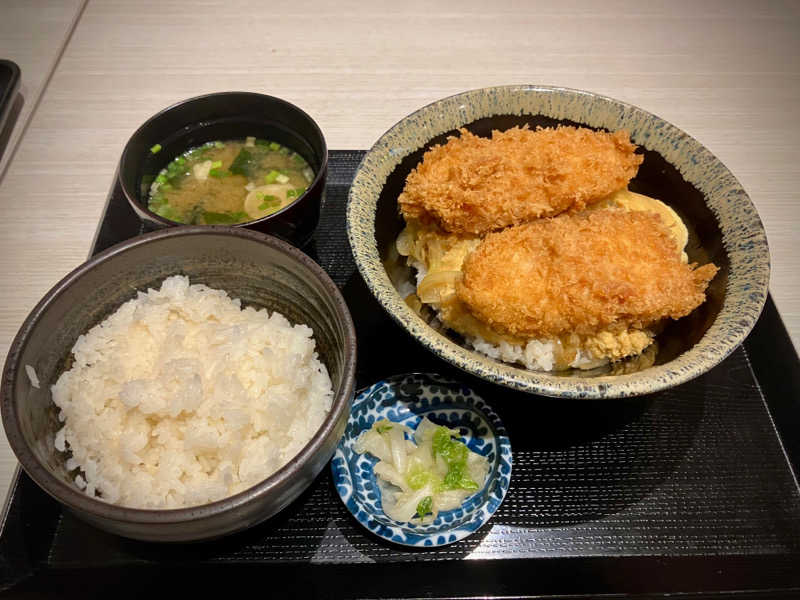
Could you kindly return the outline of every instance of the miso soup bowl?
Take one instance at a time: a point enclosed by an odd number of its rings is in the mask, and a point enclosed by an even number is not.
[[[234,225],[274,235],[297,246],[305,245],[313,234],[318,223],[327,172],[327,145],[321,130],[314,120],[300,108],[282,99],[262,94],[247,92],[220,92],[188,99],[167,108],[150,118],[129,139],[122,154],[118,171],[119,184],[130,205],[149,230],[182,224],[167,219],[147,209],[150,183],[173,159],[190,149],[210,141],[240,139],[252,136],[275,141],[299,153],[314,171],[315,177],[306,190],[297,200],[277,212],[262,218]],[[155,154],[149,150],[158,144],[162,149]]]
[[[65,277],[46,294],[23,324],[11,346],[3,371],[0,398],[5,433],[24,470],[41,488],[79,518],[105,531],[140,540],[174,542],[217,538],[253,526],[283,510],[308,487],[330,459],[345,429],[353,396],[356,349],[355,334],[350,314],[336,286],[317,264],[296,248],[275,238],[244,229],[221,226],[169,228],[139,236],[103,251]],[[306,323],[313,331],[318,355],[329,371],[334,391],[331,410],[318,430],[294,458],[266,479],[245,491],[212,503],[185,508],[158,510],[130,508],[111,504],[80,491],[74,483],[75,472],[66,470],[67,453],[55,450],[54,435],[62,427],[49,390],[69,363],[72,348],[79,337],[141,291],[158,286],[163,279],[173,274],[185,274],[191,281],[224,290],[247,306],[277,310],[294,323]],[[26,374],[26,366],[33,367],[40,383],[37,389]]]
[[[648,394],[687,382],[717,365],[745,339],[757,320],[767,298],[770,264],[766,235],[754,205],[735,177],[707,148],[674,125],[635,106],[589,92],[547,86],[519,85],[478,89],[439,100],[407,116],[384,134],[364,157],[351,186],[346,214],[348,235],[357,266],[376,299],[406,331],[434,354],[475,376],[531,394],[578,399],[615,398]],[[630,371],[620,365],[589,371],[538,372],[494,360],[469,348],[457,334],[436,327],[431,315],[421,316],[405,302],[400,292],[413,286],[414,276],[396,251],[395,241],[404,224],[396,203],[409,173],[422,159],[425,151],[465,128],[477,135],[488,137],[492,131],[527,125],[531,127],[579,126],[611,131],[626,130],[645,158],[629,189],[660,199],[679,213],[690,233],[686,250],[690,262],[715,263],[720,269],[707,291],[707,300],[687,317],[669,323],[657,337],[658,349],[653,365]]]

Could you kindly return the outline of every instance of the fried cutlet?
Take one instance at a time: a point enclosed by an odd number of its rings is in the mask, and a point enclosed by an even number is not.
[[[460,129],[460,137],[452,137],[443,145],[435,146],[425,153],[422,161],[408,176],[398,202],[406,221],[417,219],[423,223],[435,223],[448,233],[479,235],[542,217],[554,216],[568,210],[576,211],[626,186],[635,175],[643,159],[624,130],[613,133],[595,132],[588,128],[563,127],[533,130],[516,127],[503,132],[493,130],[491,139],[475,136],[465,129]]]
[[[687,315],[704,301],[706,287],[718,270],[712,263],[699,267],[683,263],[668,229],[657,214],[608,208],[540,220],[488,235],[466,259],[463,266],[463,279],[455,285],[458,296],[475,316],[500,332],[521,337],[544,338],[571,333],[586,335],[605,330],[643,329],[666,317],[676,319]]]

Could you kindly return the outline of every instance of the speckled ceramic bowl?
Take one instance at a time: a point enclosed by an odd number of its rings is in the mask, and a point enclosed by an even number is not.
[[[754,325],[767,298],[769,275],[769,254],[765,232],[755,208],[737,180],[719,160],[689,135],[667,122],[632,105],[587,92],[542,86],[507,86],[470,91],[437,101],[406,117],[384,134],[366,155],[354,178],[347,209],[348,234],[358,268],[375,297],[396,321],[429,350],[466,371],[490,381],[536,394],[574,398],[609,398],[648,394],[688,381],[717,365],[742,342]],[[690,262],[713,262],[721,269],[708,288],[708,300],[688,317],[670,323],[658,337],[658,353],[652,366],[635,372],[611,375],[606,371],[535,372],[492,360],[462,345],[457,335],[437,332],[405,303],[397,290],[413,276],[398,258],[393,245],[404,224],[396,205],[406,177],[432,145],[442,143],[461,126],[483,136],[521,124],[534,126],[577,125],[609,130],[626,129],[646,157],[629,189],[661,199],[677,211],[691,233],[687,250]]]

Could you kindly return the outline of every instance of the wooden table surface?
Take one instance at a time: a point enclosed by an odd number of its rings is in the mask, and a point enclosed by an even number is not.
[[[796,241],[800,230],[796,158],[800,136],[800,3],[731,1],[602,2],[563,0],[558,2],[458,1],[354,2],[226,0],[187,1],[75,0],[57,3],[41,0],[3,3],[14,19],[0,19],[0,57],[16,60],[22,68],[25,102],[0,166],[9,163],[0,183],[0,357],[4,357],[21,322],[40,297],[57,281],[86,258],[124,144],[133,131],[153,113],[183,98],[214,91],[249,90],[279,96],[301,106],[319,122],[332,149],[368,148],[388,128],[409,112],[441,97],[478,87],[517,83],[547,84],[590,90],[637,105],[668,120],[702,142],[731,169],[752,198],[766,226],[773,259],[771,290],[795,344],[800,343],[800,267]],[[1,435],[0,489],[6,489],[16,462]]]

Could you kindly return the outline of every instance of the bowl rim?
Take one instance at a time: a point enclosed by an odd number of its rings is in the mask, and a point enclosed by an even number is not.
[[[347,233],[356,264],[372,294],[391,317],[426,348],[462,370],[491,382],[535,395],[581,399],[623,398],[654,393],[694,379],[718,364],[740,344],[753,328],[767,299],[770,261],[765,230],[752,202],[738,181],[719,159],[695,139],[671,123],[634,105],[592,92],[563,87],[527,84],[515,84],[474,89],[436,100],[405,116],[378,138],[359,164],[349,192],[346,210]],[[724,250],[730,260],[730,273],[741,266],[741,249],[736,253],[732,233],[724,227],[717,209],[723,199],[738,201],[746,226],[747,247],[755,257],[746,289],[734,289],[729,275],[722,309],[701,339],[691,348],[671,361],[631,374],[590,377],[563,376],[529,370],[490,359],[459,345],[434,330],[405,303],[390,281],[379,255],[375,233],[375,215],[378,197],[388,177],[405,157],[429,143],[432,138],[484,118],[510,114],[519,115],[543,115],[598,127],[607,127],[598,121],[612,121],[635,117],[659,129],[634,143],[649,149],[670,134],[676,139],[674,152],[693,150],[700,165],[714,165],[726,191],[720,193],[720,200],[709,204],[709,194],[680,168],[682,177],[702,192],[720,227]],[[578,102],[591,102],[594,108],[608,110],[608,115],[587,119],[552,104],[560,98]],[[404,131],[415,123],[424,139],[421,144],[403,137]],[[498,97],[515,99],[515,111],[500,110]],[[528,96],[537,109],[531,112],[519,100]],[[721,315],[743,309],[742,314],[729,315],[723,331]],[[721,339],[716,345],[709,341],[712,333]],[[447,110],[458,114],[448,120]]]
[[[3,423],[8,440],[22,467],[42,489],[69,508],[101,518],[132,524],[175,524],[202,520],[246,505],[295,476],[334,432],[339,415],[348,409],[354,393],[356,356],[356,337],[354,325],[348,308],[337,286],[320,266],[302,251],[273,236],[252,230],[227,226],[201,226],[172,227],[134,237],[119,243],[97,254],[73,270],[52,287],[37,304],[21,326],[11,345],[4,367],[0,389],[0,405]],[[47,467],[41,463],[25,441],[19,422],[19,415],[14,397],[14,385],[18,377],[24,376],[24,367],[19,362],[31,331],[53,302],[77,280],[101,264],[133,249],[167,238],[218,235],[235,237],[265,245],[292,258],[312,273],[329,296],[344,325],[344,361],[341,387],[334,395],[331,408],[323,423],[313,436],[290,461],[261,482],[241,492],[207,504],[174,509],[153,509],[135,508],[112,504],[88,495],[53,475]]]
[[[141,124],[127,140],[117,165],[117,173],[115,178],[118,182],[121,190],[126,199],[140,210],[147,214],[148,218],[165,226],[182,226],[186,224],[164,218],[149,209],[146,203],[142,202],[137,195],[127,188],[122,176],[123,164],[129,156],[131,141],[154,121],[172,111],[180,109],[191,103],[203,101],[215,97],[240,97],[244,96],[272,101],[288,106],[295,110],[312,125],[322,144],[322,160],[313,180],[309,183],[305,191],[293,201],[274,213],[259,218],[229,225],[233,227],[248,227],[254,224],[267,222],[286,212],[306,198],[309,192],[320,184],[321,180],[326,176],[329,157],[327,142],[319,125],[308,113],[298,106],[288,101],[278,97],[257,92],[239,91],[224,91],[199,95],[178,101],[160,110]],[[209,227],[212,225],[202,225],[202,227]]]

